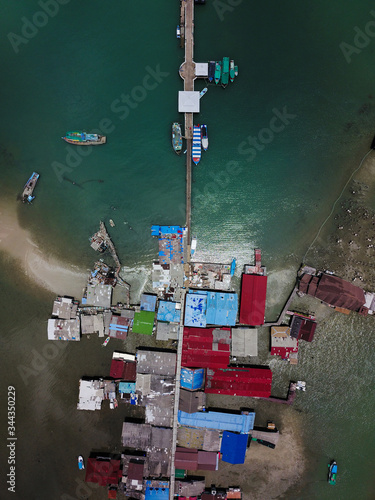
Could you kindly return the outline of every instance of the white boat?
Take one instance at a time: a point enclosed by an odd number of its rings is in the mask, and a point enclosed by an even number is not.
[[[193,237],[191,243],[191,255],[193,255],[195,253],[197,244],[197,238],[195,237]]]
[[[205,152],[208,148],[208,142],[207,125],[202,124],[200,128],[201,128],[201,141],[203,150],[205,150]]]
[[[107,346],[108,343],[110,339],[109,335],[105,340],[102,345],[103,347]]]
[[[85,469],[84,460],[82,456],[80,454],[78,457],[78,466],[79,470],[81,470]]]
[[[109,219],[109,223],[111,227],[114,227],[115,225],[114,221],[111,219]]]
[[[176,35],[179,40],[181,36],[181,32],[180,27],[181,26],[177,25],[176,34]]]

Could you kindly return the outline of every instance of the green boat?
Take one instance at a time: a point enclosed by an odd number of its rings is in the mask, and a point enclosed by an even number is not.
[[[338,469],[336,461],[332,461],[331,464],[328,464],[329,470],[328,479],[328,483],[331,485],[336,485],[336,480]]]
[[[234,60],[231,60],[230,63],[230,70],[229,75],[230,73],[230,79],[231,83],[234,82],[235,76],[235,69]]]
[[[215,74],[214,78],[215,80],[215,84],[218,84],[220,82],[221,74],[221,61],[216,61],[215,70]]]
[[[63,140],[71,144],[80,145],[85,145],[87,146],[105,144],[106,142],[106,137],[98,134],[91,134],[81,131],[73,131],[71,132],[67,132],[66,136],[62,137]]]
[[[222,69],[221,80],[221,84],[224,89],[228,84],[229,80],[229,68],[230,64],[229,57],[223,57]]]
[[[182,139],[182,135],[181,126],[179,123],[175,122],[172,125],[172,144],[174,151],[178,154],[180,154],[182,149],[182,143],[183,145]]]

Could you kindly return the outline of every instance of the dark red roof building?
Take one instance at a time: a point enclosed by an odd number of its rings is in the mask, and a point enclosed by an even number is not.
[[[218,469],[218,453],[210,451],[202,451],[195,449],[191,449],[179,447],[176,447],[175,460],[175,468],[179,469],[190,470],[210,470],[214,471]]]
[[[365,303],[365,297],[362,289],[336,276],[324,274],[320,276],[313,276],[309,274],[303,274],[299,283],[299,290],[320,300],[332,306],[359,312]]]
[[[310,343],[313,339],[317,324],[314,320],[299,315],[295,313],[292,319],[290,329],[291,327],[291,337],[304,340]]]
[[[136,379],[136,361],[125,361],[121,359],[113,359],[111,364],[110,373],[110,377],[117,379],[120,379],[125,381],[134,382]]]
[[[231,328],[203,328],[185,327],[184,332],[182,352],[182,367],[216,368],[227,367],[230,361],[231,335]]]
[[[122,478],[121,461],[109,458],[101,457],[97,457],[95,458],[89,458],[87,462],[86,471],[85,481],[90,482],[97,483],[102,486],[111,485],[117,485],[120,479]]]
[[[243,274],[242,277],[241,296],[240,303],[240,323],[245,325],[256,326],[264,324],[266,298],[267,282],[267,276],[251,274]]]
[[[223,369],[207,369],[205,393],[210,393],[241,396],[254,397],[269,397],[271,393],[272,377],[272,371],[268,368],[227,368]]]

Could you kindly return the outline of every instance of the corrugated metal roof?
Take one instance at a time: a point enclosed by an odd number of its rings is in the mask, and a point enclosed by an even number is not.
[[[242,275],[241,295],[240,318],[240,323],[253,326],[263,325],[264,321],[266,299],[267,283],[267,276],[246,274]]]
[[[184,327],[184,333],[181,364],[185,367],[201,367],[205,368],[210,367],[227,367],[230,360],[230,353],[231,333],[229,328],[216,329],[212,328],[200,329],[202,328],[190,328]]]
[[[149,335],[152,335],[155,315],[155,312],[147,311],[140,311],[135,313],[134,318],[133,325],[132,329],[133,333],[137,333]]]
[[[248,433],[253,428],[255,416],[255,413],[251,412],[248,414],[244,414],[226,413],[213,411],[203,412],[198,412],[190,414],[185,412],[179,411],[178,414],[178,420],[181,425],[185,425],[193,427],[198,427],[222,430],[226,430],[243,433]]]
[[[140,307],[141,311],[147,311],[154,312],[156,307],[157,296],[152,294],[142,294],[141,296],[141,300]]]
[[[247,446],[248,439],[248,435],[244,434],[236,434],[228,431],[224,431],[221,444],[222,461],[233,464],[243,464],[245,461]]]
[[[159,301],[157,317],[157,321],[173,322],[178,323],[180,322],[181,310],[181,304],[176,302],[166,301]]]
[[[257,329],[253,328],[232,328],[232,347],[231,352],[232,356],[241,357],[254,356],[258,356],[258,333]]]
[[[181,370],[181,375],[180,382],[181,388],[195,391],[203,388],[205,380],[205,372],[204,368],[200,368],[192,369],[184,367]]]
[[[179,409],[187,413],[194,413],[201,409],[205,406],[206,401],[206,397],[205,393],[200,391],[194,392],[189,391],[182,389],[180,391],[179,405]]]
[[[176,369],[176,361],[177,357],[176,352],[159,351],[155,350],[150,351],[146,350],[138,350],[137,355],[137,373],[150,374],[155,374],[160,375],[171,376],[175,375]]]
[[[255,397],[268,397],[271,395],[272,373],[270,369],[256,368],[228,368],[224,369],[208,369],[206,375],[206,380],[205,393],[211,393]]]

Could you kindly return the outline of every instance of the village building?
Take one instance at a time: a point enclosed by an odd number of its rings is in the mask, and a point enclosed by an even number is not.
[[[257,329],[253,328],[236,327],[231,329],[232,338],[231,347],[231,356],[235,358],[240,357],[256,357],[258,354],[258,333]]]
[[[229,368],[207,369],[206,376],[205,393],[233,395],[252,397],[264,397],[268,398],[271,394],[272,376],[272,371],[267,367],[251,368],[227,367]]]
[[[48,325],[47,330],[48,340],[53,340],[76,341],[80,341],[80,320],[78,316],[74,319],[48,319]]]
[[[191,413],[187,413],[180,410],[178,412],[178,422],[182,425],[193,427],[199,427],[211,429],[224,430],[241,433],[242,434],[248,434],[254,425],[255,416],[255,412],[229,413],[210,411]]]
[[[180,384],[181,388],[187,390],[192,391],[196,391],[204,388],[205,380],[205,368],[192,368],[182,367],[180,377]]]
[[[113,456],[104,454],[102,455],[98,455],[90,456],[86,465],[86,470],[85,481],[90,482],[97,483],[101,486],[118,485],[118,484],[122,477],[122,473],[120,456]]]
[[[291,336],[291,328],[286,326],[272,326],[271,329],[271,355],[277,356],[281,356],[282,359],[287,360],[292,364],[297,364],[298,348],[298,339]]]
[[[221,292],[202,290],[189,290],[185,298],[185,318],[184,325],[190,327],[206,328],[207,325],[230,326],[234,326],[236,322],[238,306],[238,295],[234,292]]]
[[[219,367],[224,368],[228,366],[230,361],[231,343],[231,332],[230,328],[192,328],[184,327],[184,333],[182,351],[182,357],[181,366],[186,367],[212,368]]]
[[[79,302],[75,300],[71,297],[62,297],[58,296],[54,302],[53,305],[52,317],[66,320],[75,319],[77,316],[77,311]]]

